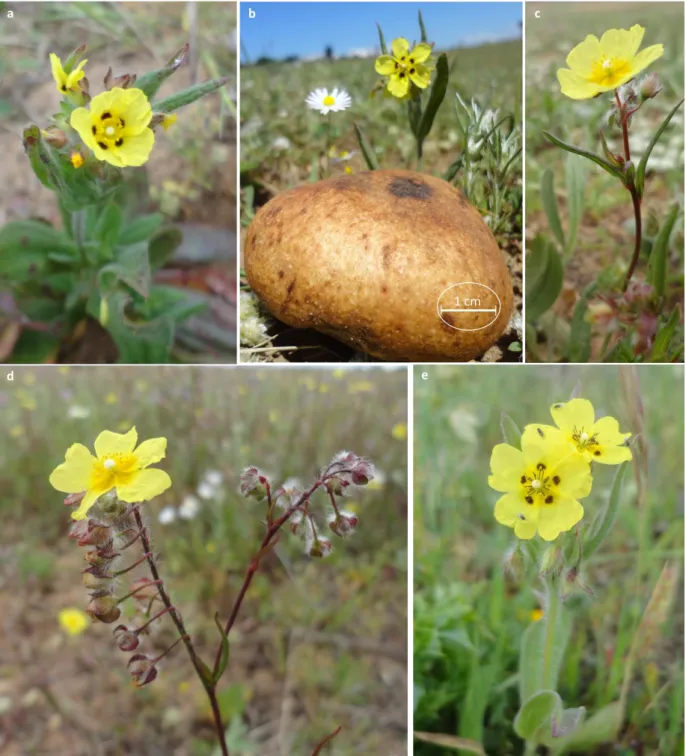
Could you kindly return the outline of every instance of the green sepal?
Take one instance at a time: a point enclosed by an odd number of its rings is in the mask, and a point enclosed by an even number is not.
[[[521,432],[520,430],[514,421],[507,413],[503,412],[501,415],[501,429],[503,440],[503,442],[519,449],[521,445]]]
[[[163,68],[146,73],[136,79],[135,88],[140,89],[151,101],[164,81],[177,71],[187,58],[189,50],[189,46],[187,42],[183,47],[179,49]]]
[[[221,636],[221,652],[217,669],[213,679],[214,686],[218,683],[224,672],[228,663],[229,657],[229,641],[226,633],[220,622],[218,613],[215,613],[214,619]]]
[[[229,77],[225,77],[218,79],[210,80],[190,87],[153,104],[153,110],[157,113],[170,113],[192,103],[206,95],[220,88],[229,82]]]
[[[84,43],[72,51],[65,60],[62,66],[66,74],[70,74],[77,66],[84,57],[86,53],[87,47]]]

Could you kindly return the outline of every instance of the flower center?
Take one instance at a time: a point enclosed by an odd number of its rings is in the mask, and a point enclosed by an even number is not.
[[[620,58],[604,57],[594,62],[589,79],[591,82],[601,86],[613,87],[618,86],[621,81],[631,74],[631,66],[629,62]]]
[[[109,470],[113,469],[116,465],[116,463],[114,459],[106,459],[103,463],[104,467]]]
[[[104,150],[119,148],[124,144],[124,135],[125,121],[120,117],[113,115],[110,111],[105,111],[98,117],[93,116],[93,121],[91,129],[93,135],[99,147]]]
[[[330,95],[326,95],[322,103],[326,106],[331,106],[335,104],[335,98]]]
[[[524,499],[528,505],[539,504],[552,504],[555,499],[555,490],[560,484],[562,479],[557,475],[550,475],[546,464],[540,462],[527,473],[521,476],[520,482]]]
[[[578,430],[576,425],[573,430],[572,437],[573,442],[576,444],[578,451],[582,452],[585,451],[591,451],[595,453],[596,449],[599,445],[597,434],[598,433],[590,434],[582,428]]]
[[[103,493],[118,485],[123,485],[131,481],[132,477],[138,469],[138,459],[133,453],[116,452],[94,460],[91,475],[91,488]]]

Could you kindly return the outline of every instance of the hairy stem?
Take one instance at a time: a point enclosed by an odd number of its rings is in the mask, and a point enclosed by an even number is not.
[[[186,630],[181,616],[172,603],[161,580],[151,549],[147,531],[143,523],[138,506],[135,506],[134,511],[136,522],[141,534],[141,540],[145,553],[148,554],[147,561],[154,580],[159,581],[158,590],[160,596],[183,641],[195,670],[205,689],[211,705],[217,736],[223,756],[230,756],[225,737],[225,730],[222,720],[216,696],[216,683],[212,684],[207,678],[200,659],[195,651],[191,638]]]
[[[331,741],[339,734],[343,727],[340,724],[334,731],[322,739],[317,745],[312,753],[312,756],[318,756],[322,750],[325,745]]]

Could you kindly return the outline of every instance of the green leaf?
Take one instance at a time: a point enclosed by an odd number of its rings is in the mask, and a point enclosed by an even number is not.
[[[378,22],[376,24],[378,32],[380,47],[382,55],[387,55],[387,49],[383,33],[381,28]]]
[[[48,167],[41,158],[42,151],[40,147],[41,138],[40,129],[36,126],[32,126],[24,131],[23,138],[23,145],[34,173],[41,183],[48,189],[55,190],[55,185],[51,179],[50,172]]]
[[[670,361],[669,356],[670,346],[680,320],[679,308],[675,307],[667,323],[659,327],[652,350],[650,362],[665,362]]]
[[[154,112],[159,113],[170,113],[192,103],[206,95],[220,88],[229,82],[229,77],[224,77],[219,79],[211,80],[190,87],[155,103],[154,104]]]
[[[576,363],[585,363],[589,361],[591,354],[591,326],[586,319],[587,308],[588,302],[595,292],[597,284],[594,282],[586,288],[576,305],[571,323],[570,332],[570,336],[567,348],[567,357],[569,362]]]
[[[545,643],[546,617],[531,624],[523,634],[519,664],[520,688],[520,701],[525,702],[542,689]],[[555,643],[552,649],[548,676],[551,681],[557,680],[560,668],[571,632],[572,618],[570,613],[564,606],[560,605],[557,611],[557,620],[554,632]]]
[[[674,202],[654,241],[648,264],[647,278],[649,283],[653,286],[656,294],[660,297],[664,296],[666,287],[669,250],[669,240],[679,212],[679,206]]]
[[[541,193],[542,205],[546,215],[550,229],[558,242],[561,249],[565,249],[565,239],[558,211],[557,201],[554,192],[554,177],[551,169],[546,169],[541,178]]]
[[[501,430],[504,443],[508,444],[518,449],[521,447],[521,432],[515,422],[507,413],[503,412],[501,415]]]
[[[170,318],[164,317],[148,322],[136,322],[127,317],[125,309],[130,297],[120,290],[105,295],[109,314],[107,327],[119,351],[119,362],[127,364],[162,364],[168,362],[174,336],[174,321]]]
[[[602,743],[615,741],[623,722],[623,712],[620,702],[614,702],[604,707],[556,744],[555,754],[570,751],[584,753]]]
[[[643,195],[644,186],[648,160],[653,149],[669,124],[671,120],[685,100],[683,98],[670,112],[665,119],[652,138],[650,143],[641,157],[636,174],[636,185],[640,195]]]
[[[421,10],[418,10],[418,18],[420,30],[421,38],[421,42],[427,43],[428,39],[427,34],[422,15]]]
[[[629,334],[626,338],[619,342],[602,358],[602,362],[615,363],[633,363],[637,361],[631,345],[631,337]]]
[[[562,702],[558,693],[551,690],[543,690],[531,696],[520,709],[514,721],[514,729],[517,735],[524,740],[533,740],[539,729],[550,725],[551,719],[562,712]]]
[[[353,126],[363,156],[367,166],[371,170],[379,170],[379,164],[373,149],[369,142],[357,123],[354,121]]]
[[[430,91],[429,98],[418,127],[417,138],[418,144],[421,145],[430,132],[437,112],[444,99],[449,79],[449,68],[446,54],[442,53],[438,58],[436,66],[436,75]]]
[[[415,731],[414,738],[419,741],[429,743],[438,746],[455,750],[464,751],[481,756],[486,756],[483,746],[478,742],[448,734],[439,734],[427,732]]]
[[[206,301],[201,295],[191,291],[170,286],[153,285],[146,301],[136,307],[137,313],[147,320],[153,320],[163,316],[177,323],[206,308]]]
[[[188,55],[189,45],[185,44],[167,63],[164,67],[145,74],[137,78],[134,86],[143,91],[150,101],[153,98],[164,81],[177,71],[186,59]]]
[[[59,339],[56,335],[40,331],[30,330],[24,329],[15,345],[11,355],[13,363],[22,364],[37,364],[52,361],[57,352],[59,345]]]
[[[459,171],[462,167],[464,162],[464,153],[461,153],[456,159],[450,166],[443,175],[443,179],[449,183],[453,181]]]
[[[601,544],[610,532],[617,517],[624,478],[630,462],[623,462],[617,469],[609,498],[605,504],[596,516],[584,540],[583,546],[584,556],[587,560]]]
[[[116,274],[118,280],[122,281],[143,297],[147,297],[151,281],[151,273],[148,252],[148,245],[145,241],[117,249],[115,262],[103,267],[101,271],[101,280],[103,272]]]
[[[150,264],[152,270],[157,270],[161,268],[174,257],[176,250],[181,244],[183,240],[182,232],[178,228],[168,227],[159,230],[150,240],[148,245]]]
[[[97,219],[94,230],[94,236],[97,241],[110,248],[113,248],[119,235],[123,220],[121,212],[117,205],[113,202],[109,202],[100,213]]]
[[[137,217],[126,224],[120,230],[117,242],[120,246],[125,246],[148,240],[152,237],[159,228],[164,220],[164,216],[160,213],[154,213]]]
[[[589,151],[574,146],[564,142],[558,138],[546,131],[542,131],[543,136],[555,145],[569,152],[582,156],[598,165],[625,184],[625,176],[621,171],[599,156]]]
[[[564,274],[561,257],[551,242],[543,236],[539,235],[534,239],[526,260],[526,287],[525,304],[527,321],[532,322],[537,319],[553,305],[562,290]]]
[[[16,284],[35,279],[45,272],[50,254],[65,255],[71,259],[77,254],[77,250],[67,235],[48,224],[33,220],[11,221],[0,228],[0,279],[5,278]]]
[[[568,232],[567,243],[564,248],[567,256],[571,256],[575,249],[578,231],[583,213],[584,207],[584,198],[587,174],[586,163],[573,153],[568,153],[566,163],[566,178],[568,221]]]
[[[219,619],[218,613],[216,613],[214,619],[221,635],[221,653],[218,667],[213,679],[214,686],[216,685],[222,676],[228,663],[229,655],[229,641],[226,633]]]

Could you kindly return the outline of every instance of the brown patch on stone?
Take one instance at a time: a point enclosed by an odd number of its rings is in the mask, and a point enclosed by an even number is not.
[[[388,292],[388,288],[386,285],[382,285],[381,291],[385,294]]]
[[[279,279],[283,279],[285,275],[285,272],[282,270],[281,269],[278,273]]]
[[[383,261],[383,267],[386,268],[390,266],[393,252],[393,247],[389,244],[385,244],[382,249]]]
[[[387,190],[396,197],[401,198],[408,198],[425,200],[432,196],[434,190],[421,180],[411,178],[395,178],[390,183]]]

